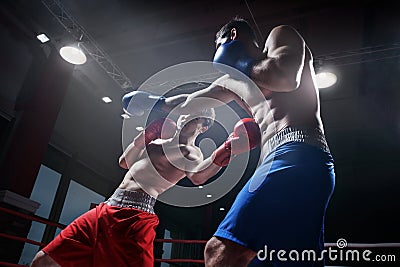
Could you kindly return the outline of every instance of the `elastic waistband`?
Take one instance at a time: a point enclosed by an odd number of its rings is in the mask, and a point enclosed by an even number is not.
[[[144,192],[138,191],[134,191],[123,189],[117,188],[111,197],[106,201],[104,203],[110,206],[117,206],[127,208],[133,208],[137,209],[154,214],[154,207],[156,200],[155,198]]]
[[[263,152],[266,157],[268,155],[278,147],[284,144],[291,142],[300,142],[304,143],[320,148],[325,152],[330,153],[330,151],[324,134],[321,130],[317,128],[313,129],[301,129],[293,127],[288,127],[283,129],[267,140],[263,147]]]

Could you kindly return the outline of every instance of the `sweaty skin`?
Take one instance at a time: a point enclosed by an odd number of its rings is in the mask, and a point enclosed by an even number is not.
[[[148,156],[143,153],[141,157],[130,167],[119,187],[120,188],[134,191],[137,190],[146,189],[147,193],[155,197],[156,197],[163,192],[175,184],[180,180],[186,176],[186,172],[182,169],[177,168],[169,161],[164,153],[168,153],[169,157],[175,157],[175,154],[178,154],[176,149],[170,149],[176,145],[170,140],[163,140],[160,142],[153,142],[147,146],[147,152]],[[180,151],[188,157],[198,157],[198,159],[202,159],[199,149],[193,146],[180,145]]]
[[[134,142],[128,147],[120,158],[120,166],[129,169],[119,187],[123,189],[144,191],[156,198],[160,194],[177,183],[180,180],[187,176],[194,184],[199,184],[203,183],[219,171],[220,167],[212,163],[212,159],[208,158],[204,160],[202,152],[194,143],[196,137],[205,128],[200,126],[204,122],[204,118],[194,119],[189,116],[181,116],[178,122],[178,130],[174,138],[164,140],[158,139],[151,142],[146,148],[135,147]]]
[[[273,29],[267,40],[263,51],[257,51],[257,48],[249,48],[250,52],[258,61],[253,68],[251,75],[252,82],[245,79],[241,80],[235,79],[227,75],[222,76],[207,88],[189,95],[179,107],[174,109],[176,113],[219,106],[232,101],[236,102],[256,120],[260,127],[262,135],[262,145],[276,133],[288,126],[315,129],[320,129],[323,133],[323,127],[320,115],[320,109],[318,89],[315,82],[315,72],[313,66],[313,60],[311,52],[299,34],[287,25]],[[227,39],[223,38],[216,41],[217,47]],[[166,104],[173,103],[167,98]],[[288,40],[284,44],[281,39]],[[294,45],[300,48],[293,49]]]
[[[317,87],[314,81],[315,73],[313,67],[311,52],[306,45],[303,70],[300,77],[300,82],[297,88],[290,92],[274,92],[265,87],[259,86],[263,94],[270,109],[267,115],[262,113],[263,111],[254,106],[253,113],[255,118],[260,124],[260,126],[264,132],[264,135],[267,139],[273,135],[275,130],[278,131],[288,126],[307,128],[318,128],[323,131],[323,128],[320,115],[319,95]]]
[[[213,163],[211,157],[204,160],[201,150],[195,146],[194,142],[197,136],[208,129],[208,126],[203,126],[205,123],[205,119],[194,115],[181,115],[178,120],[177,126],[177,130],[174,137],[169,139],[157,139],[152,141],[146,146],[140,142],[133,141],[125,150],[119,159],[119,163],[122,168],[129,170],[118,188],[136,191],[143,191],[151,195],[156,198],[160,194],[186,176],[196,184],[202,184],[219,171],[221,167]],[[31,266],[36,267],[49,266],[60,267],[49,255],[40,250],[33,260]],[[143,131],[133,140],[145,140]]]
[[[269,108],[267,112],[257,106],[252,107],[253,115],[255,119],[259,124],[263,135],[263,143],[277,132],[289,126],[296,127],[314,129],[320,129],[323,133],[323,126],[321,120],[318,90],[314,81],[314,77],[315,73],[313,67],[311,53],[307,46],[304,61],[304,65],[298,88],[290,92],[276,92],[272,91],[267,88],[259,86],[263,95],[264,95]]]

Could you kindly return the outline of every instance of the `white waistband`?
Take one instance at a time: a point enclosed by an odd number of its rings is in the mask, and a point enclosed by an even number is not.
[[[278,147],[289,142],[300,142],[304,143],[321,148],[324,151],[330,153],[330,151],[324,134],[321,130],[317,128],[313,129],[302,129],[294,127],[288,127],[283,129],[266,141],[263,147],[263,154],[266,156],[276,149]]]
[[[106,201],[104,203],[111,206],[115,206],[140,209],[140,210],[154,214],[154,206],[156,199],[144,192],[138,191],[134,191],[117,188],[111,197]]]

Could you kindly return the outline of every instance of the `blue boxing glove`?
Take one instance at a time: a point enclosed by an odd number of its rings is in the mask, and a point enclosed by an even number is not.
[[[142,116],[146,111],[151,111],[152,109],[156,109],[161,110],[161,106],[165,100],[165,97],[161,96],[153,95],[149,93],[142,91],[133,91],[124,95],[122,99],[122,104],[124,112],[130,115],[138,116]]]
[[[250,77],[251,69],[256,60],[247,55],[244,45],[241,42],[234,40],[222,44],[221,44],[214,55],[213,64],[216,69],[224,73],[231,75],[235,75],[234,71],[228,67],[223,65],[227,65],[236,69]],[[216,65],[215,63],[220,63]]]

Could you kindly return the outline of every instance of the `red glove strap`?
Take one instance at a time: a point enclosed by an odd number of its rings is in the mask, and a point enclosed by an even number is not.
[[[227,140],[218,148],[214,151],[212,156],[213,158],[213,163],[221,167],[226,166],[228,165],[231,159],[231,144],[230,140]]]

